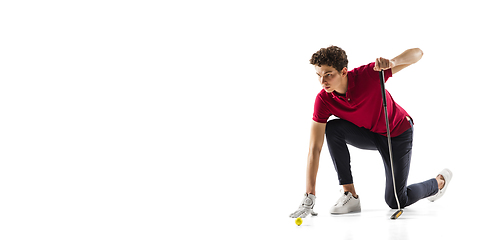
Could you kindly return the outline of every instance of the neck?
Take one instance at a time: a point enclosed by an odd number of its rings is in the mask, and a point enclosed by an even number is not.
[[[345,94],[347,92],[348,86],[348,81],[347,74],[346,76],[342,78],[342,82],[339,87],[335,89],[336,92],[340,94]]]

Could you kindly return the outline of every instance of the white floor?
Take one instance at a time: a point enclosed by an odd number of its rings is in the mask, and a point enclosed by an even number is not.
[[[457,211],[438,204],[431,204],[425,203],[405,210],[402,216],[396,220],[388,219],[394,211],[384,209],[366,209],[362,213],[338,216],[322,213],[318,216],[304,218],[302,226],[297,226],[292,219],[281,216],[256,217],[245,224],[237,226],[232,225],[231,221],[227,221],[223,218],[212,224],[206,226],[207,236],[219,237],[227,236],[228,239],[391,239],[395,240],[418,239],[467,239],[481,235],[479,229],[484,226],[482,220],[476,217],[474,222],[470,220],[479,213]],[[188,231],[197,236],[197,231]]]
[[[462,237],[470,237],[478,235],[479,222],[475,222],[467,221],[468,215],[452,210],[445,206],[438,204],[433,204],[426,202],[420,202],[416,206],[406,209],[401,217],[395,221],[388,218],[395,212],[393,210],[379,209],[364,209],[363,213],[335,216],[324,213],[317,217],[306,218],[301,227],[297,227],[291,220],[288,221],[286,230],[282,230],[282,236],[294,235],[295,237],[299,235],[314,236],[320,238],[331,239],[430,239],[437,237],[440,239],[458,239]]]
[[[460,206],[464,203],[472,203],[477,200],[471,196],[467,199],[461,199],[456,196],[455,190],[455,196],[451,195],[447,200],[443,198],[433,203],[423,200],[405,209],[403,215],[397,220],[388,219],[394,212],[385,205],[384,201],[372,203],[368,201],[362,207],[362,213],[342,215],[331,215],[326,211],[328,206],[321,206],[317,208],[318,216],[304,218],[302,226],[297,226],[292,218],[288,217],[289,212],[282,213],[279,209],[270,208],[266,211],[261,207],[239,209],[235,207],[231,209],[213,209],[212,216],[201,217],[187,216],[179,218],[179,224],[172,224],[171,233],[176,233],[177,239],[192,239],[203,236],[208,239],[330,239],[390,239],[394,240],[419,239],[470,239],[481,235],[481,228],[483,228],[483,221],[480,217],[479,207],[467,210]],[[326,205],[329,201],[320,199],[324,204],[319,205]]]

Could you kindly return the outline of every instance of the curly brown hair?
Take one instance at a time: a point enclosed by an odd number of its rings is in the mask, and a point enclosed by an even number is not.
[[[319,66],[320,67],[323,65],[327,65],[333,67],[338,71],[340,72],[344,67],[347,67],[348,63],[347,55],[346,54],[344,50],[336,46],[331,46],[327,48],[321,48],[320,50],[313,54],[311,59],[310,60],[310,64]]]

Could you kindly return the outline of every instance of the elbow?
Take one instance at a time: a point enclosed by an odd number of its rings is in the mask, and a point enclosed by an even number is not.
[[[408,60],[405,60],[406,64],[413,64],[417,62],[421,59],[423,55],[423,51],[419,48],[411,48],[413,49],[409,49],[405,52],[407,53],[406,55],[408,56],[404,57]]]
[[[417,60],[420,60],[424,54],[424,52],[419,48],[415,48],[416,56],[417,56]]]

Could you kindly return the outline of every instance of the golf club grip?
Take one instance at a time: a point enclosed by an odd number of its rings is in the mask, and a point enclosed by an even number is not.
[[[385,82],[384,71],[382,70],[381,69],[379,73],[380,75],[380,81],[381,91],[383,98],[383,103],[384,107],[387,107],[387,102],[385,90]]]
[[[390,134],[389,119],[387,109],[387,99],[385,89],[385,84],[384,71],[382,70],[380,70],[380,80],[381,92],[383,101],[383,105],[386,125],[387,135],[389,144],[389,148],[391,160],[392,160],[392,153],[390,137],[391,137]]]

